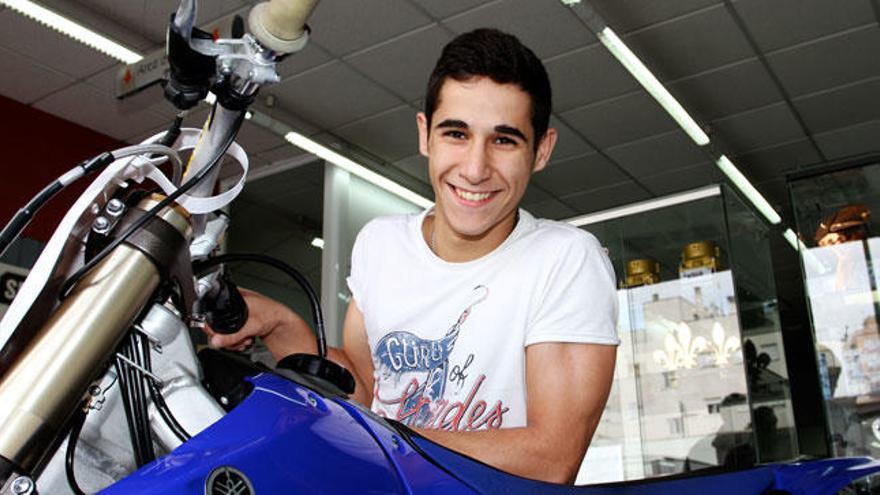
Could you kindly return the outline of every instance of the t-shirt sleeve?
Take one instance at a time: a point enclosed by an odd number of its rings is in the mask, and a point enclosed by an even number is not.
[[[591,343],[609,345],[620,344],[616,329],[618,310],[615,274],[607,255],[597,240],[589,235],[578,235],[562,249],[552,266],[548,278],[538,294],[538,303],[532,319],[526,332],[525,345],[547,342]]]
[[[359,310],[363,313],[367,295],[365,293],[364,288],[368,279],[367,272],[368,267],[367,240],[370,229],[370,224],[366,224],[359,232],[356,238],[352,249],[350,273],[346,280],[352,296],[357,303]]]

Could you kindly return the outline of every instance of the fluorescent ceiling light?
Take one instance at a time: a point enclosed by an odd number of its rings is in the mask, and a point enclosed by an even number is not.
[[[740,191],[755,207],[770,223],[775,225],[781,223],[781,217],[770,204],[741,172],[725,155],[722,155],[715,161],[718,166]]]
[[[322,249],[324,248],[324,241],[322,238],[316,237],[312,240],[311,245],[317,248]]]
[[[141,60],[143,56],[110,39],[48,9],[28,0],[0,0],[0,5],[4,5],[19,13],[51,28],[73,39],[126,64],[132,64]]]
[[[597,223],[613,219],[663,208],[675,205],[710,197],[717,196],[721,194],[719,186],[714,185],[708,187],[687,192],[644,201],[576,217],[565,220],[565,222],[578,227]]]
[[[610,27],[606,27],[596,35],[602,43],[655,99],[691,138],[698,146],[704,146],[710,142],[709,137],[696,122],[641,61],[619,38]]]
[[[375,172],[296,132],[292,131],[287,133],[284,137],[288,142],[325,160],[330,162],[346,171],[363,179],[412,203],[424,208],[432,206],[433,202]]]
[[[806,248],[793,230],[789,228],[784,232],[783,236],[796,251],[802,249],[806,249]]]

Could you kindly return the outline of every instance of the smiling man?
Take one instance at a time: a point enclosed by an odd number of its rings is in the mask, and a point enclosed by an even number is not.
[[[362,229],[354,246],[349,284],[353,297],[344,320],[344,348],[330,350],[329,357],[351,370],[357,381],[355,398],[379,414],[405,423],[434,441],[499,468],[526,477],[564,483],[572,482],[604,408],[612,378],[617,345],[615,280],[609,261],[594,236],[566,224],[536,218],[518,207],[533,173],[547,166],[558,135],[548,126],[552,100],[549,81],[541,61],[512,35],[483,28],[460,36],[446,46],[429,80],[425,112],[417,114],[420,152],[427,157],[436,206],[420,214],[377,218]],[[260,335],[276,357],[315,349],[307,324],[276,302],[253,293],[245,293],[252,317],[238,334],[212,337],[213,344],[232,348]]]

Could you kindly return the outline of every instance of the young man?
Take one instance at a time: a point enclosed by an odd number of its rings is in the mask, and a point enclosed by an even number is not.
[[[349,284],[353,297],[344,320],[344,348],[330,350],[330,357],[352,371],[358,385],[354,397],[377,413],[404,422],[432,440],[504,470],[530,478],[566,483],[572,482],[601,415],[610,388],[616,352],[616,301],[614,273],[596,238],[569,225],[537,219],[518,207],[532,173],[546,167],[556,141],[556,131],[548,126],[551,104],[550,84],[543,66],[531,51],[510,35],[486,29],[463,34],[447,45],[429,81],[425,112],[417,115],[421,153],[427,157],[436,201],[434,209],[420,214],[376,219],[363,228],[354,246]],[[245,293],[252,317],[238,334],[212,337],[214,345],[236,348],[260,335],[276,357],[315,349],[308,325],[287,308],[256,293]]]

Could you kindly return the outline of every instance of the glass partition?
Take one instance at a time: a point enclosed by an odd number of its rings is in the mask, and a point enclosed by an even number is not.
[[[797,226],[802,243],[800,251],[807,298],[815,341],[828,427],[833,455],[840,456],[880,455],[880,337],[877,326],[878,304],[878,280],[880,256],[880,230],[872,214],[880,205],[880,164],[876,163],[790,181],[790,190]]]
[[[693,471],[712,466],[744,467],[755,463],[796,457],[797,450],[765,225],[729,189],[717,186],[616,209],[575,220],[585,229],[597,236],[609,253],[620,283],[618,331],[621,339],[612,393],[577,480],[581,483],[627,480]]]

